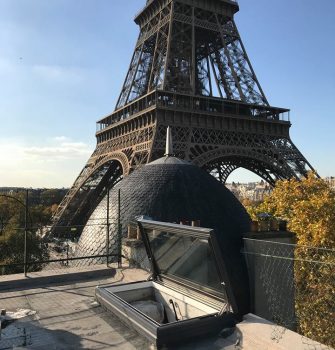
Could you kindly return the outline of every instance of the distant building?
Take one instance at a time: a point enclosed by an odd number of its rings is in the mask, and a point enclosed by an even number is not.
[[[245,199],[248,199],[255,202],[264,200],[265,196],[270,194],[272,190],[272,187],[264,181],[262,179],[260,182],[238,183],[233,182],[231,183],[226,183],[226,187],[241,201]],[[335,177],[331,176],[332,177],[327,177],[323,178],[329,185],[335,191]]]
[[[16,187],[0,187],[0,194],[12,195],[17,192],[21,190],[22,190],[22,188]]]
[[[324,179],[334,191],[335,189],[335,177],[331,176],[332,177],[328,177],[324,178]]]
[[[271,186],[264,181],[262,179],[260,182],[240,183],[227,183],[226,186],[236,197],[240,200],[248,199],[252,201],[263,201],[265,196],[270,194],[272,190]]]

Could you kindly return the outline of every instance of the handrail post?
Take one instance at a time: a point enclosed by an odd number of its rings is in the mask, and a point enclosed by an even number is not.
[[[109,218],[110,200],[110,190],[108,186],[107,191],[107,202],[106,219],[106,248],[107,264],[107,268],[109,265],[109,243],[110,225]]]
[[[26,189],[25,198],[25,215],[24,234],[24,275],[26,278],[27,274],[27,240],[28,222],[28,189]]]
[[[121,220],[121,191],[119,188],[118,193],[118,268],[121,268],[122,266],[122,239]]]

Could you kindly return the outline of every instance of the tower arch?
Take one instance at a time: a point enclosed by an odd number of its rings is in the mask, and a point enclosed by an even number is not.
[[[96,205],[106,193],[108,187],[112,187],[120,181],[125,176],[129,174],[129,164],[125,155],[120,153],[116,153],[96,159],[96,161],[88,164],[82,171],[76,180],[74,184],[59,206],[53,218],[55,223],[53,226],[59,233],[62,229],[57,229],[57,226],[74,225],[84,225]]]
[[[244,168],[254,173],[273,186],[277,180],[287,178],[287,173],[290,169],[279,156],[277,162],[274,161],[275,157],[266,154],[257,150],[253,150],[242,148],[233,148],[225,147],[209,151],[194,159],[193,162],[210,173],[217,178],[220,182],[225,183],[231,173],[238,168]],[[296,176],[293,172],[291,177]]]

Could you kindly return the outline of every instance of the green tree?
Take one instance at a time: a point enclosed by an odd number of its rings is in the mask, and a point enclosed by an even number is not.
[[[6,274],[19,273],[23,272],[24,252],[24,230],[18,228],[6,241],[0,242],[0,252],[2,269],[1,273]],[[27,239],[27,261],[29,262],[28,271],[36,271],[41,270],[43,266],[43,262],[49,258],[48,247],[38,235],[34,232],[28,232]]]
[[[18,202],[24,203],[23,195],[19,194],[15,194],[15,196],[4,196],[5,195],[0,196],[0,242],[5,240],[9,238],[10,234],[13,232],[13,228],[18,225],[19,222],[24,221],[24,206]]]
[[[25,202],[24,193],[17,193],[12,196],[0,196],[0,263],[2,267],[0,273],[4,274],[20,272],[23,272],[24,250],[24,244],[25,210],[24,204]],[[42,261],[48,259],[48,250],[41,237],[39,229],[50,222],[51,214],[51,209],[39,205],[30,206],[27,224],[29,228],[27,238],[27,259],[30,264],[29,268],[32,272],[41,269],[42,265],[34,262]]]
[[[45,206],[51,206],[55,204],[59,204],[62,200],[67,192],[67,190],[65,189],[44,189],[40,194],[40,203],[38,204],[41,204]]]

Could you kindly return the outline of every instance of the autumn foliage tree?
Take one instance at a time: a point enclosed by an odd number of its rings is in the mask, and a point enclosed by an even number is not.
[[[335,346],[335,225],[335,193],[325,181],[310,173],[306,179],[299,180],[295,179],[278,181],[272,193],[266,197],[263,203],[256,205],[248,205],[247,209],[254,220],[262,213],[267,213],[276,218],[287,220],[289,230],[295,233],[297,238],[297,247],[295,253],[295,280],[296,310],[299,330],[303,335],[330,346]]]

